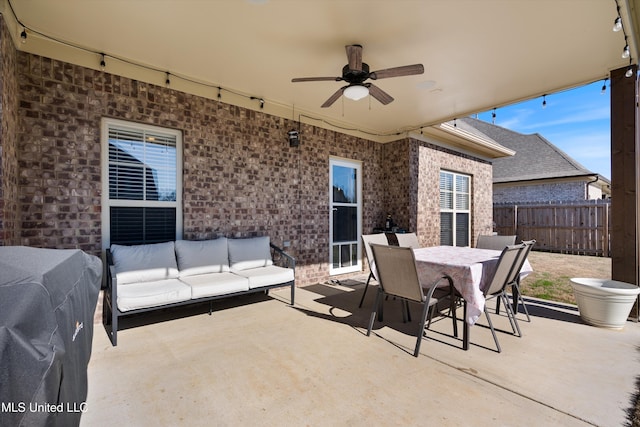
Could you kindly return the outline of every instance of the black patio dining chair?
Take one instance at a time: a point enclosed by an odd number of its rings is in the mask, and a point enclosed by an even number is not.
[[[377,275],[376,267],[370,245],[373,244],[387,245],[388,241],[386,235],[383,233],[378,233],[376,234],[362,235],[363,246],[364,246],[366,256],[369,266],[370,272],[359,304],[359,308],[361,308],[363,304],[370,282],[372,278],[379,282]]]
[[[520,272],[529,254],[536,242],[536,240],[528,240],[520,242],[525,245],[525,249],[520,252],[517,260],[516,261],[515,274],[512,281],[507,285],[511,287],[514,308],[513,309],[515,316],[517,313],[518,301],[522,306],[528,322],[532,321],[531,320],[528,310],[521,293],[519,283],[520,285]]]
[[[493,336],[498,352],[502,351],[497,336],[488,308],[488,303],[492,298],[502,302],[505,307],[510,324],[514,334],[521,337],[521,334],[514,311],[509,303],[506,293],[506,289],[515,279],[518,274],[519,276],[520,268],[516,265],[520,253],[526,249],[524,244],[519,244],[506,246],[502,251],[495,269],[489,281],[489,284],[483,291],[485,299],[484,313]],[[457,298],[462,298],[461,294],[457,293]],[[456,305],[451,306],[455,309]]]
[[[396,237],[398,242],[398,246],[403,247],[409,247],[413,249],[416,249],[420,247],[419,241],[418,237],[416,233],[410,232],[412,233],[396,233]]]
[[[430,311],[429,322],[430,323],[439,300],[435,295],[436,290],[444,291],[441,298],[448,297],[452,302],[455,297],[452,279],[446,275],[441,276],[434,282],[425,287],[421,285],[419,278],[414,254],[412,248],[370,244],[377,271],[379,284],[376,299],[372,309],[367,335],[369,337],[373,327],[378,309],[383,296],[392,296],[405,302],[415,302],[423,305],[422,314],[420,318],[416,344],[413,355],[418,356],[425,328],[427,316]],[[453,319],[454,331],[456,331],[457,320],[455,316],[455,311],[452,307],[451,314]]]
[[[485,303],[484,312],[495,342],[498,352],[502,352],[493,323],[486,304],[492,299],[498,299],[502,301],[514,334],[521,337],[521,334],[515,314],[508,300],[506,289],[515,279],[515,275],[519,275],[520,268],[516,265],[520,254],[527,247],[523,244],[518,244],[505,247],[502,251],[495,270],[487,287],[483,292],[485,297]]]
[[[510,245],[514,245],[516,240],[516,235],[479,235],[476,244],[476,248],[483,249],[487,249],[498,250],[502,251],[505,247]]]

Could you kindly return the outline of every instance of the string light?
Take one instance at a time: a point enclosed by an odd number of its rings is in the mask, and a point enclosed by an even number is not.
[[[547,104],[546,100],[546,96],[548,95],[544,94],[543,97],[542,107],[543,109],[546,108]]]
[[[630,48],[628,42],[628,38],[627,34],[625,30],[624,24],[621,18],[619,1],[615,0],[616,5],[617,15],[614,21],[613,31],[616,32],[622,31],[624,35],[625,45],[622,52],[622,59],[629,59],[629,67],[625,73],[625,77],[631,77],[634,75],[633,64],[633,59],[631,55]]]
[[[457,118],[454,118],[454,128],[457,128]]]
[[[603,85],[601,89],[601,93],[603,96],[606,92],[606,85],[608,78],[605,78],[603,81]]]
[[[620,7],[617,5],[618,15],[614,21],[613,32],[623,31],[625,40],[625,46],[623,50],[623,58],[629,58],[629,67],[624,75],[631,78],[634,74],[634,68],[629,45],[623,22],[619,14]],[[217,99],[221,101],[223,89],[238,96],[259,100],[261,110],[264,106],[264,99],[253,97],[224,88],[191,79],[189,77],[173,75],[181,80],[209,87],[217,88]],[[100,66],[102,70],[106,67],[105,54],[80,46],[74,44],[36,31],[39,36],[85,52],[101,55]],[[343,127],[319,118],[301,115],[300,117],[305,117],[309,119],[325,123],[335,128],[351,131],[357,131],[367,135],[384,136],[393,136],[400,135],[406,131],[402,131],[383,134],[368,132],[360,129]],[[158,72],[162,72],[163,70],[146,65],[144,65],[128,59],[110,55],[110,58],[138,67]],[[26,43],[27,37],[26,27],[19,21],[14,11],[13,15],[19,25],[23,26],[20,37],[22,43]],[[165,86],[170,87],[170,72],[166,71]],[[497,116],[496,111],[496,107],[494,107],[492,113],[492,123],[495,124]],[[607,79],[605,77],[602,89],[603,94],[606,90],[606,83]],[[423,135],[423,126],[420,126],[420,134]],[[546,99],[543,99],[543,109],[546,105]],[[456,119],[454,119],[454,127],[457,127]],[[616,0],[616,4],[618,5],[618,0]]]

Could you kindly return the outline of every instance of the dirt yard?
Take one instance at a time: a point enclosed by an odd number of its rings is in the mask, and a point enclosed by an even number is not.
[[[550,300],[575,304],[574,294],[569,282],[571,277],[611,278],[611,258],[573,255],[534,251],[529,254],[529,261],[533,268],[534,272],[525,278],[521,284],[521,290],[524,295]]]

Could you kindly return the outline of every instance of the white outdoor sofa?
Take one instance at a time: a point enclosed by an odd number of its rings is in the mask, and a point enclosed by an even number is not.
[[[291,305],[294,305],[295,287],[295,259],[271,243],[268,236],[238,239],[220,237],[214,240],[194,241],[180,240],[163,243],[126,246],[113,244],[107,252],[107,280],[103,303],[103,323],[113,346],[117,346],[117,334],[120,317],[163,308],[209,301],[211,314],[213,300],[247,293],[266,292],[271,288],[291,286]]]

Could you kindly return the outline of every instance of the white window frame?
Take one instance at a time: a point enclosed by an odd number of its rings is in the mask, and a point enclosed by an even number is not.
[[[127,207],[174,207],[176,211],[176,239],[182,239],[183,233],[182,190],[183,182],[182,178],[183,172],[182,160],[183,156],[183,149],[182,132],[178,130],[143,124],[110,118],[102,118],[101,123],[101,167],[102,189],[102,207],[101,211],[102,229],[102,250],[108,249],[111,245],[110,238],[111,234],[110,225],[110,208],[118,206]],[[133,200],[110,199],[109,194],[109,128],[130,129],[134,131],[151,132],[157,134],[163,134],[174,137],[176,141],[176,201],[163,201],[151,200],[147,201]]]
[[[444,208],[440,204],[440,213],[452,213],[452,221],[453,225],[452,234],[452,242],[453,246],[457,246],[456,238],[457,236],[457,213],[468,213],[468,222],[467,226],[468,232],[467,238],[468,246],[471,242],[471,236],[472,212],[471,208],[472,204],[472,175],[447,170],[440,170],[438,185],[440,195],[443,192],[440,188],[440,178],[442,174],[450,174],[453,178],[453,189],[452,193],[453,201],[453,208]],[[469,182],[468,203],[468,209],[461,209],[457,207],[456,197],[459,193],[457,192],[455,183],[458,176],[467,178]]]

